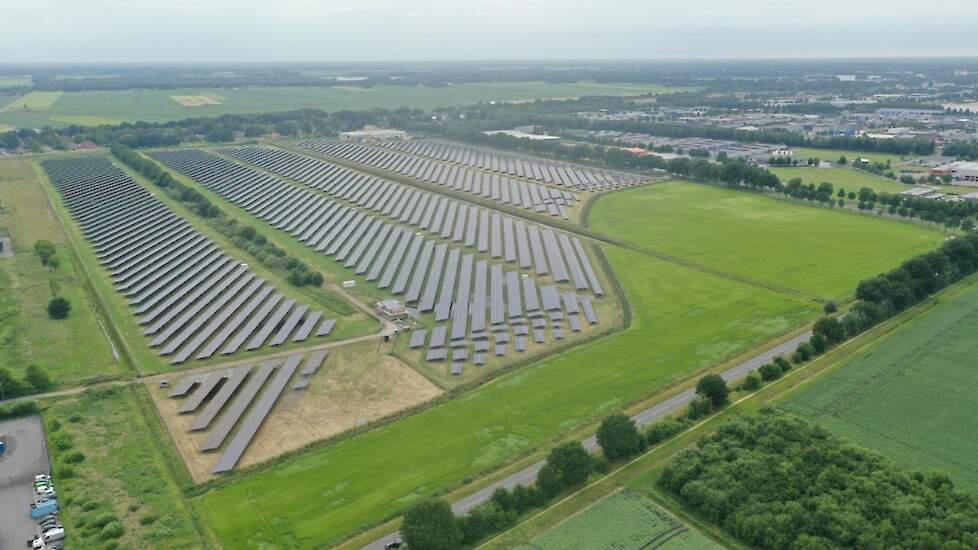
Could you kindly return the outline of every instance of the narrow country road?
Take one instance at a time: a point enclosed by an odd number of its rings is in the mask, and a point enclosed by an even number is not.
[[[497,488],[510,488],[517,485],[529,485],[535,481],[538,473],[544,465],[544,461],[539,461],[453,503],[452,510],[457,515],[463,515],[476,506],[488,500]],[[800,343],[808,340],[812,335],[812,331],[806,331],[725,371],[720,375],[728,382],[736,380],[770,362],[778,355],[790,355]],[[643,427],[677,411],[691,402],[695,396],[695,390],[690,388],[636,414],[632,417],[639,427]],[[387,544],[400,538],[399,533],[393,532],[365,546],[361,550],[384,550]],[[581,442],[589,452],[596,452],[598,448],[596,437],[592,436]]]

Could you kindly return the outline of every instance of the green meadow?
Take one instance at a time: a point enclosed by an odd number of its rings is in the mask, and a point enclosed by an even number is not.
[[[866,352],[848,360],[843,367],[810,384],[784,405],[787,410],[819,423],[834,433],[881,453],[893,460],[917,471],[943,470],[962,489],[978,493],[978,426],[975,422],[975,413],[978,409],[978,373],[974,359],[978,354],[978,341],[973,337],[978,328],[978,284],[972,283],[960,291],[940,298],[942,302],[880,340]]]
[[[449,402],[326,448],[297,456],[278,465],[202,495],[201,506],[226,547],[255,548],[266,546],[313,548],[354,533],[363,526],[397,514],[418,498],[447,490],[475,474],[487,472],[648,395],[703,368],[722,361],[785,332],[814,317],[818,306],[810,301],[694,270],[638,252],[612,247],[605,252],[622,283],[632,308],[633,322],[628,329],[509,374]]]
[[[44,369],[56,385],[71,385],[122,374],[124,368],[114,359],[108,335],[103,329],[93,302],[86,289],[84,276],[71,250],[70,245],[27,161],[16,158],[0,160],[0,231],[7,233],[13,242],[13,256],[0,256],[0,367],[8,369],[19,377],[32,362]],[[73,306],[68,317],[62,320],[51,319],[46,312],[47,303],[56,296],[66,297]],[[47,240],[55,246],[56,267],[43,266],[33,246],[39,240]]]
[[[672,182],[613,193],[597,202],[589,212],[589,223],[594,230],[623,239],[641,247],[710,269],[719,270],[732,276],[825,299],[842,297],[851,293],[859,281],[898,265],[901,261],[935,247],[946,237],[944,233],[914,225],[862,216],[827,208],[806,206],[751,193],[683,182]]]

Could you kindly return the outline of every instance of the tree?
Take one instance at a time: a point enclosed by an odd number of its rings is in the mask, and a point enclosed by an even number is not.
[[[848,164],[848,161],[846,157],[844,156],[840,156],[840,157],[838,160],[838,164],[840,165],[844,165]]]
[[[597,440],[608,460],[613,461],[629,457],[642,451],[643,439],[639,433],[633,420],[626,415],[619,413],[608,417],[603,420],[597,432]]]
[[[459,528],[458,522],[447,503],[442,500],[425,500],[411,507],[404,515],[403,523],[400,531],[404,541],[412,550],[452,550],[458,547],[462,541],[462,534]]]
[[[835,302],[830,300],[830,301],[826,302],[823,308],[824,312],[828,314],[834,313],[838,310],[838,306]]]
[[[762,384],[762,380],[760,376],[756,373],[750,373],[745,379],[742,385],[742,389],[746,391],[755,391],[761,388]]]
[[[14,377],[9,370],[0,367],[0,400],[2,400],[23,395],[27,393],[27,389],[22,381]]]
[[[707,398],[710,402],[714,409],[719,409],[726,405],[728,401],[729,391],[726,382],[720,375],[714,374],[703,376],[698,382],[696,388],[696,394]]]
[[[40,258],[42,265],[47,266],[54,255],[55,255],[56,251],[54,244],[49,241],[41,239],[35,242],[34,247],[36,253]]]
[[[812,332],[816,335],[820,335],[825,338],[826,342],[831,345],[841,342],[845,339],[845,332],[840,322],[835,317],[824,317],[816,321]]]
[[[768,363],[760,367],[759,371],[761,378],[765,381],[771,381],[780,378],[783,373],[781,367],[773,363]]]
[[[69,314],[71,307],[70,301],[63,297],[54,297],[49,303],[47,307],[48,316],[54,319],[65,319]]]
[[[27,368],[25,376],[25,381],[35,390],[39,392],[48,389],[51,385],[50,379],[46,372],[35,364],[31,364]]]
[[[552,450],[538,476],[538,485],[550,495],[554,495],[567,488],[584,482],[592,472],[594,468],[594,460],[587,452],[579,442],[571,442],[560,445]]]
[[[960,226],[961,230],[965,232],[969,232],[973,231],[975,227],[975,221],[971,218],[965,218],[961,221]]]

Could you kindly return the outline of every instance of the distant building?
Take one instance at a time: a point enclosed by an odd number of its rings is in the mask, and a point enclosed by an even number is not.
[[[939,199],[944,196],[941,192],[934,188],[928,187],[916,187],[900,192],[900,195],[913,197],[916,198],[935,199]]]
[[[495,131],[484,131],[483,134],[490,136],[498,134],[502,134],[519,139],[523,139],[543,141],[560,140],[560,137],[541,134],[535,134],[517,130],[499,130]]]
[[[376,305],[377,309],[380,314],[389,319],[394,320],[401,319],[407,316],[407,309],[397,300],[390,299],[377,302]]]
[[[340,133],[340,138],[351,141],[384,141],[405,140],[410,137],[407,133],[401,130],[391,129],[383,129],[369,126],[365,126],[362,130],[357,131],[343,132]]]
[[[944,114],[943,110],[929,109],[895,108],[877,108],[877,114],[883,117],[892,118],[913,118],[939,116]]]
[[[978,185],[978,162],[965,161],[954,162],[932,169],[932,173],[939,176],[950,175],[953,180],[961,182],[965,184]]]

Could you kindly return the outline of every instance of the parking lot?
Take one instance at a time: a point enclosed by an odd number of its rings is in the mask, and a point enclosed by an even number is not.
[[[7,453],[0,457],[0,548],[22,548],[27,540],[37,535],[37,524],[30,516],[34,475],[49,472],[50,466],[42,422],[38,415],[14,420],[0,422],[0,436],[5,435],[7,442]]]

